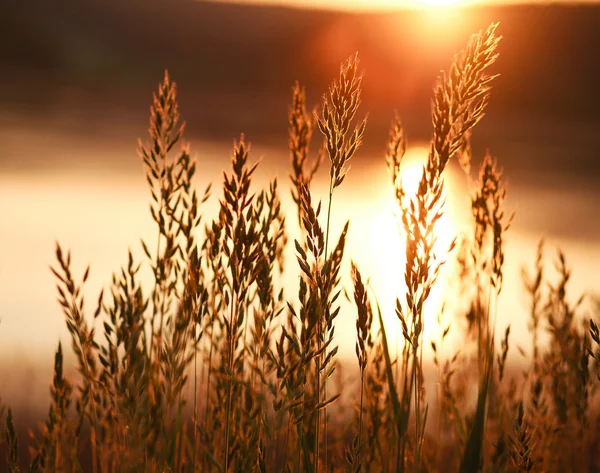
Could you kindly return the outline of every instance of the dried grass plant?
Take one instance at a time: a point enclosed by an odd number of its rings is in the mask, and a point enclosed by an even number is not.
[[[141,242],[143,262],[130,251],[124,264],[89,311],[82,294],[90,269],[77,276],[69,254],[57,243],[53,272],[79,374],[76,380],[66,379],[61,343],[56,352],[48,418],[30,438],[30,472],[166,472],[265,473],[534,472],[599,471],[600,434],[598,412],[600,361],[599,306],[585,307],[583,298],[572,301],[568,287],[571,272],[562,253],[558,253],[555,281],[545,266],[541,242],[532,275],[524,269],[525,289],[530,298],[531,353],[525,353],[529,368],[516,374],[509,366],[510,326],[496,338],[496,324],[503,322],[497,304],[504,278],[504,243],[511,219],[505,212],[506,184],[496,160],[488,154],[482,160],[478,179],[471,181],[472,235],[442,251],[436,245],[438,223],[444,212],[445,172],[453,159],[468,173],[475,167],[469,137],[486,110],[494,77],[489,71],[498,56],[497,24],[473,36],[435,85],[432,103],[432,140],[415,195],[408,194],[402,178],[407,139],[399,117],[393,120],[385,156],[396,200],[400,231],[406,242],[404,284],[399,289],[395,309],[402,330],[399,351],[394,357],[381,308],[369,281],[353,261],[350,266],[352,289],[343,287],[349,221],[336,236],[330,234],[335,190],[342,184],[366,130],[366,119],[357,119],[363,79],[357,54],[345,61],[318,108],[308,111],[305,89],[295,84],[288,116],[291,192],[298,214],[291,219],[283,213],[277,179],[265,189],[255,189],[257,162],[244,135],[233,145],[230,170],[224,172],[217,218],[202,218],[202,204],[211,197],[211,185],[198,193],[194,184],[197,166],[183,137],[175,84],[166,73],[150,108],[149,142],[138,144],[151,199],[150,212],[156,227],[156,240]],[[465,311],[436,313],[441,335],[431,343],[438,376],[437,406],[429,406],[425,391],[424,326],[435,321],[425,315],[444,263],[456,260],[456,277]],[[356,391],[343,383],[335,329],[344,293],[351,293],[356,330],[355,350],[358,364]],[[7,472],[21,471],[13,412],[0,407]],[[296,287],[282,287],[288,223],[298,221],[300,236],[293,241],[300,276]],[[328,157],[329,181],[325,211],[310,185]],[[448,356],[441,354],[449,333],[464,330],[465,349]],[[144,288],[139,272],[143,263],[149,266],[153,284]],[[549,331],[550,344],[540,343],[541,330]],[[477,386],[477,401],[469,402],[472,386]],[[311,150],[318,129],[320,142]]]

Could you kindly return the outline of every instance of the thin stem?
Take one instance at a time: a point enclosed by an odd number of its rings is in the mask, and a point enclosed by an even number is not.
[[[319,442],[320,420],[320,411],[317,410],[315,413],[315,429],[314,452],[314,472],[318,473],[319,469]],[[321,354],[316,359],[316,404],[318,405],[320,402],[320,384]],[[321,350],[322,345],[321,341],[322,325],[322,321],[319,319],[318,349]]]
[[[233,297],[230,313],[230,319],[228,347],[229,354],[228,355],[227,391],[226,410],[225,439],[225,451],[224,466],[225,464],[224,472],[227,473],[229,464],[229,437],[230,425],[231,409],[232,395],[231,393],[233,377],[233,367],[234,345],[234,326],[237,325],[235,318],[237,318],[237,312],[234,319],[234,307],[237,305],[238,297],[237,291]]]
[[[415,380],[415,390],[416,398],[415,402],[416,408],[416,425],[417,429],[416,446],[416,454],[414,470],[418,472],[420,467],[422,447],[422,441],[421,410],[421,405],[420,396],[422,389],[423,365],[423,347],[424,341],[420,340],[419,347],[420,351],[418,361],[418,373],[414,372],[418,375],[418,380]],[[424,318],[421,313],[420,317],[421,321],[421,332],[420,336],[424,338]]]
[[[209,361],[207,369],[207,384],[205,398],[204,428],[204,434],[207,435],[208,429],[209,403],[209,398],[210,388],[212,369],[213,347],[214,343],[214,333],[215,323],[213,320],[211,327],[211,333],[209,353]],[[207,459],[208,453],[206,450],[202,460],[202,471],[205,473],[206,469],[205,463]],[[208,462],[208,472],[212,471],[212,462]],[[213,299],[213,315],[215,310],[214,303]]]
[[[194,386],[193,390],[194,394],[194,417],[193,421],[194,435],[194,443],[192,455],[192,472],[195,473],[196,467],[196,458],[197,436],[197,379],[197,345],[194,348]],[[194,329],[194,342],[196,342],[196,336],[197,326]]]
[[[414,347],[413,350],[414,363],[413,368],[414,385],[415,407],[415,421],[416,433],[415,458],[413,468],[416,473],[418,471],[419,453],[419,439],[420,417],[420,408],[418,374],[418,347]]]
[[[330,230],[330,222],[333,191],[333,177],[330,175],[330,182],[327,217],[325,240],[325,262],[328,258],[328,245]],[[324,448],[324,462],[326,469],[328,464],[327,455],[328,451],[327,424],[327,406],[325,406],[323,410],[324,421],[323,424]],[[323,382],[324,386],[324,399],[327,400],[327,379],[326,375]],[[315,471],[318,471],[318,446],[317,444],[316,455],[316,462]],[[328,334],[327,329],[323,335],[325,343],[327,342]],[[317,429],[316,441],[318,444],[318,427]],[[321,363],[323,359],[323,354],[321,354]],[[319,414],[317,414],[317,421],[319,418]],[[318,401],[319,403],[319,397],[317,397]]]
[[[332,203],[333,189],[333,177],[330,177],[330,183],[328,203],[328,207],[326,227],[325,240],[325,259],[327,262],[328,254],[328,244],[330,229],[330,220]]]
[[[304,430],[303,422],[298,424],[300,432],[299,437],[299,448],[297,449],[297,453],[296,472],[300,473],[300,468],[301,450],[305,447]],[[303,413],[305,410],[305,395],[303,391],[302,398],[302,405]],[[306,469],[306,464],[305,467]]]
[[[98,422],[98,418],[96,409],[95,405],[94,394],[92,390],[92,385],[90,382],[90,395],[92,406],[92,411],[94,418],[94,425],[91,425],[91,435],[92,459],[93,473],[97,473],[97,464],[98,460],[97,455],[97,443],[96,430],[95,426]],[[91,375],[87,362],[85,364],[88,371]]]
[[[359,422],[358,439],[358,445],[357,462],[360,466],[360,458],[362,447],[361,449],[362,435],[362,426],[363,410],[364,388],[364,367],[361,370],[361,377],[360,400]]]
[[[478,309],[478,377],[481,377],[481,371],[482,371],[481,367],[482,351],[481,347],[482,343],[482,336],[481,319],[480,321],[481,315],[481,311],[482,310]],[[478,303],[479,307],[481,304]]]
[[[186,429],[186,422],[183,418],[182,397],[184,396],[180,390],[178,398],[178,414],[180,425],[178,438],[175,443],[176,449],[175,457],[176,471],[181,471],[181,466],[183,462],[185,453],[185,446],[184,437]]]

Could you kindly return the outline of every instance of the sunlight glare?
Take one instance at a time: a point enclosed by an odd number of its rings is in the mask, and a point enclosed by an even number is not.
[[[460,6],[465,4],[467,0],[417,0],[420,6],[431,7],[429,8],[436,7],[447,7]]]
[[[387,332],[390,334],[390,343],[394,346],[400,327],[395,311],[395,301],[398,296],[404,305],[406,289],[404,279],[406,259],[406,247],[404,234],[397,205],[391,191],[378,206],[382,211],[371,217],[369,237],[369,246],[371,253],[364,268],[366,274],[371,275],[372,286],[379,300]],[[441,276],[433,289],[426,305],[426,317],[424,333],[425,343],[429,347],[429,341],[439,337],[441,329],[437,326],[436,318],[442,306],[444,299],[448,297],[448,284]],[[417,191],[428,149],[424,147],[414,147],[407,150],[401,173],[404,187],[410,197]],[[447,209],[436,225],[434,251],[441,260],[447,259],[447,252],[458,231],[458,226],[451,218],[452,213]],[[446,178],[446,194],[452,189],[452,182]]]

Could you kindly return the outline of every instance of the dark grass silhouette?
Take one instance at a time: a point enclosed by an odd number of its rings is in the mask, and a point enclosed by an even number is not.
[[[80,376],[70,381],[63,374],[63,348],[58,344],[48,419],[29,438],[30,461],[20,458],[12,410],[1,408],[7,471],[49,472],[368,472],[532,472],[599,471],[599,441],[598,402],[600,338],[596,322],[584,322],[582,300],[571,304],[567,287],[570,271],[561,252],[558,259],[558,283],[547,276],[541,243],[533,275],[524,270],[525,286],[530,296],[533,351],[526,372],[505,376],[510,327],[502,328],[500,352],[496,353],[496,327],[503,320],[495,305],[502,288],[503,239],[512,218],[504,213],[505,186],[496,160],[486,155],[472,192],[473,234],[442,252],[435,247],[437,223],[444,211],[444,172],[451,159],[458,159],[467,174],[471,173],[470,134],[484,114],[494,77],[488,71],[497,58],[496,24],[474,36],[435,85],[432,106],[432,141],[416,194],[410,195],[401,182],[406,139],[400,119],[393,120],[386,155],[406,249],[405,286],[396,302],[396,313],[403,331],[398,356],[391,353],[376,295],[354,262],[350,267],[356,320],[359,385],[353,405],[341,406],[341,385],[335,382],[337,343],[335,325],[345,290],[341,285],[348,223],[339,235],[331,234],[329,222],[335,207],[335,191],[343,182],[353,155],[360,146],[368,120],[359,118],[362,80],[357,54],[347,59],[316,112],[307,113],[305,91],[296,84],[289,113],[292,194],[298,215],[283,216],[276,179],[264,190],[253,189],[253,173],[257,167],[243,134],[234,146],[230,171],[224,171],[218,218],[204,223],[201,205],[213,196],[210,185],[199,194],[192,183],[198,167],[184,141],[174,81],[166,73],[152,104],[148,142],[139,144],[151,198],[151,214],[158,230],[155,244],[142,241],[143,263],[130,251],[126,265],[115,273],[106,294],[100,294],[90,315],[82,294],[90,268],[79,277],[72,272],[71,254],[57,244],[54,274]],[[437,405],[428,405],[424,380],[423,335],[425,307],[443,264],[456,259],[467,327],[463,344],[474,348],[443,360],[440,349],[453,325],[444,323],[441,339],[432,342],[438,377]],[[298,221],[302,235],[293,242],[301,275],[296,288],[281,287],[284,249],[288,243],[286,226]],[[324,163],[329,165],[330,184],[326,211],[311,191],[311,181]],[[139,265],[149,264],[153,275],[152,288],[141,287]],[[543,347],[538,341],[539,332],[548,328],[552,342]],[[469,385],[478,382],[477,402],[469,402]]]

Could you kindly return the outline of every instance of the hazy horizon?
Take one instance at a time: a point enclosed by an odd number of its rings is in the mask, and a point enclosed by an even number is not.
[[[303,9],[311,9],[351,11],[373,11],[420,10],[424,9],[432,11],[437,10],[441,12],[470,7],[476,7],[518,5],[532,5],[539,6],[564,5],[576,7],[580,5],[599,4],[600,0],[208,0],[216,3],[281,6]]]

